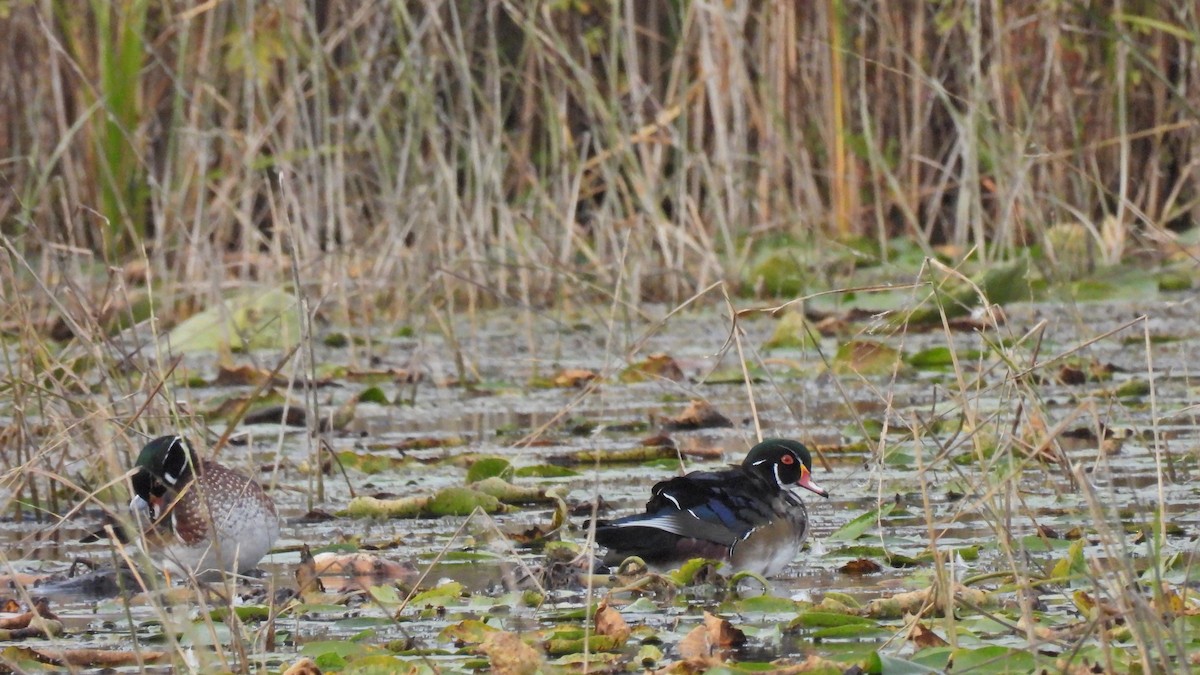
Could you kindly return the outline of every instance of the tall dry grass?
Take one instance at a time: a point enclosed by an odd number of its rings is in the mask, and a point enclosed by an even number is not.
[[[92,264],[122,265],[144,248],[160,282],[190,287],[256,271],[256,254],[300,253],[308,280],[327,286],[340,281],[395,316],[434,296],[471,306],[499,301],[552,302],[615,285],[617,260],[628,266],[630,298],[681,300],[716,279],[739,280],[754,243],[783,232],[800,239],[912,237],[925,247],[977,248],[987,260],[1009,256],[1059,222],[1083,223],[1106,261],[1193,224],[1200,213],[1196,156],[1199,19],[1190,3],[1123,2],[1105,10],[1069,3],[870,2],[722,3],[475,2],[249,3],[48,0],[10,4],[0,27],[4,178],[0,222],[16,248],[31,256],[63,250]],[[296,229],[280,226],[284,210]]]

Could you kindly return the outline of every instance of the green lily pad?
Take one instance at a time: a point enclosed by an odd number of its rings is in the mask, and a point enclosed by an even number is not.
[[[1132,378],[1122,383],[1115,388],[1109,391],[1112,396],[1123,398],[1139,397],[1148,396],[1151,390],[1151,386],[1148,380],[1141,378]]]
[[[694,558],[686,561],[677,569],[669,572],[668,576],[676,583],[682,586],[688,586],[695,583],[697,574],[710,566],[715,566],[719,569],[724,565],[719,561],[702,558]]]
[[[936,301],[932,298],[907,316],[908,322],[918,324],[936,323],[941,321],[942,309],[948,319],[968,315],[981,301],[976,286],[993,305],[1031,298],[1028,276],[1028,258],[1022,257],[1006,263],[991,265],[983,272],[972,277],[973,286],[964,282],[958,277],[947,275],[936,290],[941,300],[941,310]]]
[[[811,250],[792,246],[767,251],[757,260],[749,272],[747,283],[760,294],[771,297],[793,297],[803,293],[810,275],[802,261],[814,255]]]
[[[447,601],[453,601],[457,602],[464,594],[464,587],[460,582],[451,581],[439,585],[431,589],[422,592],[413,597],[409,604],[410,606],[419,607],[427,604],[440,605],[445,605]]]
[[[440,491],[431,499],[426,508],[431,515],[438,516],[463,516],[468,515],[478,508],[488,513],[493,513],[502,510],[502,505],[499,499],[491,495],[465,487],[450,487]]]
[[[813,639],[865,639],[892,635],[896,630],[873,625],[854,624],[815,629],[807,635]]]
[[[825,541],[852,541],[860,537],[875,525],[877,521],[888,516],[895,508],[895,503],[889,502],[880,508],[869,511],[855,518],[827,537]]]
[[[346,640],[324,640],[305,643],[300,650],[301,655],[317,659],[329,656],[335,656],[343,659],[359,657],[386,652],[382,648],[368,644]]]
[[[498,477],[509,481],[513,475],[514,471],[510,462],[504,458],[496,457],[483,457],[476,461],[469,467],[466,478],[466,483],[474,483],[492,477]]]
[[[1147,300],[1156,298],[1159,290],[1158,280],[1150,273],[1142,270],[1113,271],[1109,270],[1107,275],[1090,278],[1075,282],[1069,288],[1071,296],[1080,301]]]
[[[810,331],[807,325],[807,320],[802,312],[787,312],[778,322],[771,336],[763,346],[767,349],[812,349],[816,343],[814,336],[819,335],[814,331]]]
[[[389,455],[370,453],[358,453],[351,450],[345,450],[337,454],[339,462],[344,468],[352,468],[367,474],[377,474],[393,470],[407,463],[405,459]]]
[[[840,346],[833,360],[833,371],[840,374],[851,373],[857,373],[861,375],[879,375],[890,374],[900,360],[899,352],[893,348],[879,342],[868,340],[852,340]]]
[[[479,620],[469,619],[444,627],[438,635],[439,641],[473,645],[482,643],[490,633],[495,633],[498,629]]]
[[[876,652],[869,657],[864,668],[868,673],[885,675],[924,675],[943,672],[942,668],[934,668],[915,661],[906,660],[898,657],[880,654]]]
[[[559,466],[542,464],[517,468],[514,475],[518,477],[559,478],[570,477],[574,477],[580,475],[579,473],[567,468]]]
[[[371,386],[360,393],[358,397],[359,402],[380,404],[381,405],[386,405],[390,403],[384,391],[379,387],[375,386]]]
[[[917,369],[924,370],[933,370],[953,367],[955,355],[960,362],[978,360],[983,353],[977,350],[967,350],[956,353],[946,346],[936,346],[905,357],[905,362]]]
[[[807,611],[799,615],[788,624],[788,629],[805,628],[822,628],[851,625],[860,626],[872,626],[877,625],[875,621],[867,618],[851,614],[842,614],[833,612],[813,611]]]
[[[955,672],[965,672],[985,674],[998,673],[1028,673],[1037,671],[1037,661],[1033,654],[1026,650],[1016,649],[994,645],[971,649],[961,648],[953,651],[950,656],[950,660],[954,665]]]
[[[298,310],[295,295],[281,287],[263,291],[248,291],[222,301],[180,323],[167,336],[172,349],[177,353],[226,349],[241,350],[286,348],[298,343],[300,339]]]
[[[263,605],[244,605],[233,608],[239,620],[244,621],[262,621],[270,618],[270,607]],[[220,607],[210,611],[210,617],[216,621],[223,621],[228,613],[228,607]]]
[[[798,606],[797,602],[788,598],[780,597],[768,594],[739,599],[732,604],[738,613],[789,614],[796,612]]]

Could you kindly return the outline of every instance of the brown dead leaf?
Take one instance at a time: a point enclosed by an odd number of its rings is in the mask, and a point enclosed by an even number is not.
[[[609,606],[606,602],[601,602],[595,613],[595,629],[597,634],[612,637],[618,643],[624,645],[631,633],[631,629],[618,611]]]
[[[1038,535],[1046,539],[1062,539],[1062,535],[1052,528],[1045,525],[1039,525],[1037,528]]]
[[[60,650],[40,648],[29,650],[30,656],[40,662],[62,667],[104,668],[108,669],[159,663],[166,659],[167,653],[162,651],[151,651],[143,649],[138,652],[109,650],[92,648]]]
[[[29,638],[53,638],[63,634],[63,625],[61,621],[34,616],[30,618],[27,626],[11,629],[0,629],[0,642],[21,640]]]
[[[353,589],[366,589],[372,586],[398,581],[407,584],[416,579],[421,572],[411,563],[402,563],[363,551],[348,553],[324,552],[312,557],[312,572],[318,577],[316,581],[322,591],[343,592]],[[299,583],[300,569],[297,573]]]
[[[666,447],[675,448],[676,445],[673,439],[669,436],[665,434],[659,434],[641,440],[638,445],[645,447]]]
[[[733,427],[732,422],[707,401],[697,399],[692,401],[686,409],[678,416],[666,419],[663,426],[667,429],[676,430],[684,430],[723,427]]]
[[[535,543],[544,541],[548,533],[538,524],[534,524],[527,527],[520,527],[516,529],[503,529],[503,532],[508,539],[522,546],[529,546]]]
[[[10,616],[0,617],[0,630],[9,630],[23,628],[27,627],[32,619],[36,616],[33,612],[23,612]]]
[[[839,572],[849,575],[860,576],[877,573],[882,570],[882,566],[872,560],[864,558],[860,558],[849,562],[839,568]]]
[[[877,619],[900,618],[907,614],[921,614],[934,606],[937,590],[936,585],[909,592],[898,593],[890,597],[876,599],[869,602],[862,612],[864,616]],[[954,589],[955,601],[965,602],[978,607],[985,607],[992,599],[987,592],[960,584],[955,584]]]
[[[544,657],[540,651],[521,640],[515,633],[497,631],[488,634],[478,648],[488,657],[492,672],[496,675],[534,675],[544,668]]]
[[[143,650],[135,651],[123,651],[92,649],[55,651],[39,649],[35,651],[49,662],[58,665],[73,665],[78,668],[120,668],[129,665],[137,665],[159,663],[167,660],[167,652]]]
[[[593,370],[574,368],[568,368],[559,372],[552,380],[552,384],[557,387],[571,388],[574,387],[581,387],[586,384],[597,378],[597,373]]]
[[[1059,630],[1039,623],[1035,620],[1031,623],[1026,621],[1026,617],[1021,617],[1017,622],[1016,626],[1019,631],[1024,632],[1028,632],[1031,627],[1032,632],[1035,637],[1041,640],[1050,641],[1056,641],[1066,639],[1069,634],[1069,630]]]
[[[948,642],[942,638],[929,628],[920,622],[914,622],[909,632],[908,639],[915,644],[918,649],[948,646]]]
[[[644,360],[630,366],[621,373],[620,378],[624,382],[640,382],[655,379],[664,379],[678,382],[685,380],[685,375],[676,361],[667,354],[660,353],[649,356]]]
[[[31,610],[9,617],[0,617],[0,629],[10,630],[27,628],[38,619],[58,620],[58,617],[49,609],[49,600],[45,598],[38,598],[34,601],[34,605]]]
[[[724,652],[732,648],[742,645],[746,640],[745,635],[742,631],[732,626],[729,622],[706,611],[704,614],[703,623],[688,633],[680,643],[679,648],[680,655],[686,660],[709,657],[717,657],[720,663],[724,661]]]
[[[838,334],[846,332],[849,328],[850,324],[844,317],[835,315],[830,315],[812,324],[813,329],[824,336],[834,336]]]
[[[399,368],[390,368],[378,370],[359,370],[351,369],[346,372],[345,379],[352,381],[376,381],[382,378],[386,378],[396,383],[403,384],[420,383],[424,378],[423,373]]]
[[[740,646],[746,642],[746,636],[742,631],[732,626],[730,622],[705,611],[704,618],[704,623],[710,634],[712,643],[722,650]]]
[[[270,382],[277,385],[286,386],[286,379],[278,376],[272,377],[271,371],[248,364],[236,365],[222,362],[219,366],[217,375],[211,385],[216,386],[257,386],[266,382]]]
[[[1065,385],[1078,385],[1086,383],[1088,377],[1081,368],[1071,365],[1063,365],[1059,370],[1057,377],[1058,381]]]
[[[681,657],[686,661],[705,660],[710,661],[712,665],[723,663],[725,659],[712,655],[713,649],[709,642],[707,628],[702,625],[698,625],[689,632],[679,643],[678,649]]]
[[[1193,603],[1188,602],[1186,598],[1165,582],[1160,585],[1161,592],[1151,598],[1150,604],[1168,619],[1178,615],[1193,616],[1200,614],[1200,607]]]
[[[458,437],[443,438],[433,437],[419,437],[402,440],[394,447],[402,452],[417,450],[424,450],[445,447],[456,447],[461,445],[465,445],[465,440]]]
[[[292,427],[302,427],[307,425],[307,416],[304,409],[295,405],[286,406],[278,405],[272,405],[247,413],[242,420],[244,424],[279,424]],[[224,403],[220,408],[225,408]]]
[[[1091,616],[1095,614],[1099,619],[1107,621],[1121,617],[1125,614],[1119,606],[1111,602],[1099,599],[1081,589],[1075,591],[1072,595],[1072,600],[1080,611],[1086,615]]]
[[[324,552],[313,557],[313,562],[316,573],[320,576],[337,576],[370,577],[379,581],[406,580],[417,571],[411,566],[362,551],[350,553]]]
[[[281,675],[322,675],[322,671],[311,658],[305,657],[294,663],[285,670]]]
[[[8,599],[4,599],[2,605],[0,605],[0,612],[11,614],[21,613],[21,606],[15,599],[9,598]]]

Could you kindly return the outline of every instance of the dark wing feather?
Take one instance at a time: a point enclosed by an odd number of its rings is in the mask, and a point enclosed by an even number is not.
[[[609,524],[609,528],[652,528],[680,536],[712,542],[724,546],[730,546],[751,530],[770,521],[772,517],[768,503],[763,501],[767,489],[742,471],[734,469],[720,472],[697,472],[663,481],[655,485],[645,513],[620,519]]]

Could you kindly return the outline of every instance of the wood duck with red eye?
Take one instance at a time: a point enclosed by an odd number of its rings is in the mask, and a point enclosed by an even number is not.
[[[609,549],[603,562],[614,566],[630,556],[637,556],[652,565],[674,565],[692,558],[703,557],[727,561],[735,571],[751,571],[767,577],[777,574],[796,558],[808,532],[807,507],[791,489],[795,485],[827,498],[829,494],[811,479],[812,460],[809,450],[800,442],[769,438],[752,448],[741,465],[718,472],[696,471],[655,484],[644,513],[611,521],[596,521],[595,542]]]
[[[129,506],[146,530],[141,541],[155,564],[166,571],[192,576],[217,571],[241,573],[252,570],[269,551],[279,533],[279,523],[274,503],[257,482],[214,461],[201,459],[184,438],[175,435],[156,438],[146,445],[140,453],[131,481],[134,495]]]

